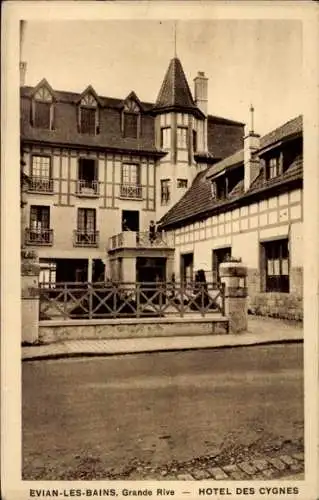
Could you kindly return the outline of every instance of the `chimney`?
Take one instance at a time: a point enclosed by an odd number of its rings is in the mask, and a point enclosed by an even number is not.
[[[20,23],[20,56],[19,61],[20,81],[20,86],[24,86],[25,84],[26,77],[27,63],[23,61],[24,57],[24,43],[26,27],[26,21],[21,20]]]
[[[194,91],[195,103],[198,108],[207,116],[208,106],[208,78],[206,77],[204,72],[201,71],[200,70],[194,80]]]
[[[21,61],[19,65],[20,71],[20,86],[24,86],[25,84],[26,75],[27,63]]]
[[[248,134],[245,135],[244,140],[244,190],[247,191],[250,187],[259,174],[260,170],[260,162],[259,158],[254,156],[254,152],[259,149],[260,141],[260,135],[254,132],[254,109],[251,104],[250,111],[250,125]]]

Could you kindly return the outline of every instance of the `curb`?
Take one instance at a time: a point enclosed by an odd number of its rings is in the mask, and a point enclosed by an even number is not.
[[[76,352],[69,352],[51,353],[35,355],[31,357],[22,357],[22,362],[60,359],[66,358],[87,357],[101,357],[125,355],[159,352],[174,352],[178,351],[180,352],[193,350],[216,349],[225,349],[261,346],[282,344],[303,343],[303,339],[299,338],[295,339],[283,339],[265,340],[258,342],[235,344],[213,345],[206,346],[174,347],[161,348],[161,347],[152,349],[142,348],[134,350],[107,352],[86,351],[84,347],[83,350]],[[24,349],[28,349],[28,347],[24,347]]]

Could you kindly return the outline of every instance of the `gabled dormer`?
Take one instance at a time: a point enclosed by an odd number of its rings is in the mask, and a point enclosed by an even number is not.
[[[212,167],[205,177],[211,181],[211,191],[212,199],[217,202],[225,200],[238,194],[243,191],[244,177],[244,153],[242,149],[236,153],[226,158]]]
[[[35,88],[31,96],[31,124],[33,127],[48,130],[52,130],[54,127],[54,116],[56,99],[54,91],[46,80],[47,79],[43,79]]]
[[[98,96],[92,86],[88,86],[83,93],[82,93],[78,102],[77,116],[78,120],[78,130],[81,134],[96,135],[100,133],[100,114],[101,102]]]
[[[124,101],[123,106],[121,113],[121,129],[123,137],[136,139],[140,137],[141,131],[141,118],[142,106],[140,101],[133,90],[127,97]]]

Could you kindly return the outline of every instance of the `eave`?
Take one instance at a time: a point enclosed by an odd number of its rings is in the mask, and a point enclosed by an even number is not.
[[[47,141],[32,139],[21,137],[21,142],[24,144],[35,144],[43,146],[67,149],[72,149],[91,150],[114,153],[127,154],[131,153],[135,155],[146,155],[151,156],[155,158],[161,158],[165,156],[167,152],[145,149],[124,148],[109,146],[86,144],[80,144],[75,142],[69,143],[58,142],[52,141]]]

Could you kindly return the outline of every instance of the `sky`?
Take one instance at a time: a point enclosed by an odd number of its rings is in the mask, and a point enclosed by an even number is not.
[[[176,20],[176,52],[182,64],[192,92],[194,79],[198,71],[204,71],[208,79],[208,110],[211,114],[248,123],[250,103],[255,107],[254,123],[255,132],[263,135],[302,112],[301,91],[303,87],[302,64],[302,23],[297,20]],[[152,20],[52,21],[28,21],[24,31],[22,47],[22,57],[27,63],[26,85],[35,85],[44,77],[55,90],[67,90],[81,92],[90,84],[99,95],[125,98],[133,89],[141,101],[151,102],[155,101],[170,60],[174,55],[174,20]]]

